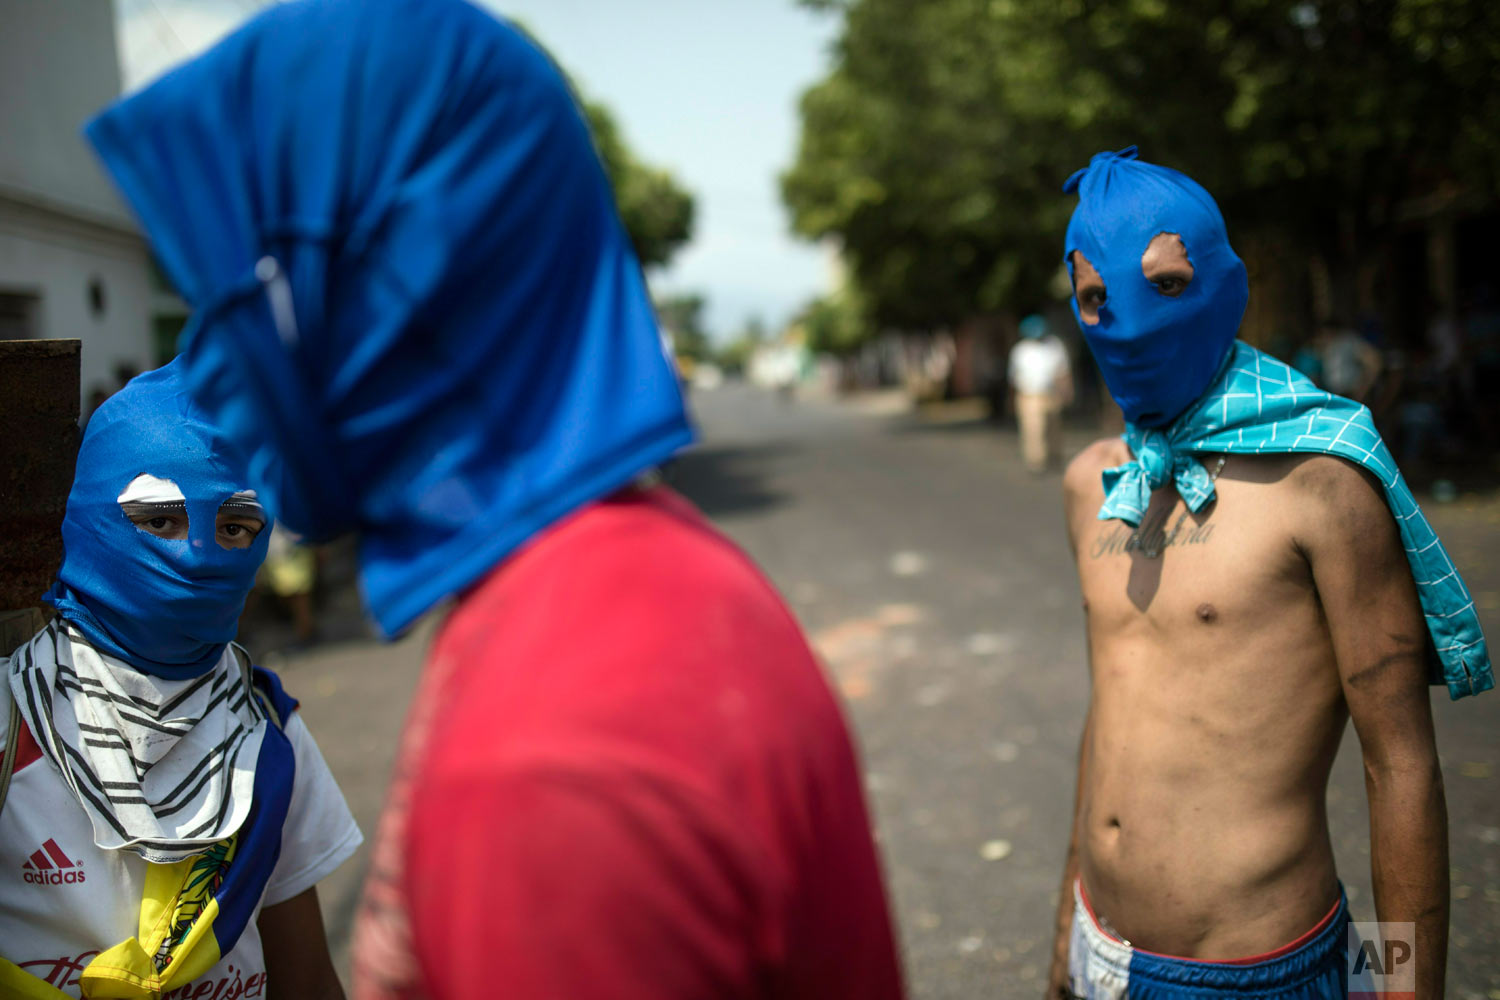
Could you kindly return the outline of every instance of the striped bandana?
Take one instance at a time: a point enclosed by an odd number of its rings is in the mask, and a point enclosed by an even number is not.
[[[230,647],[212,670],[194,679],[168,680],[144,673],[95,650],[63,622],[55,622],[12,656],[9,684],[24,719],[45,755],[58,768],[92,823],[96,845],[104,849],[129,848],[151,863],[174,864],[204,850],[239,830],[250,810],[257,760],[269,725]]]
[[[1125,439],[1135,459],[1103,473],[1105,499],[1097,518],[1137,525],[1148,506],[1152,491],[1173,482],[1189,509],[1196,512],[1216,497],[1213,482],[1195,455],[1305,453],[1337,455],[1364,468],[1378,479],[1398,526],[1436,655],[1433,683],[1446,685],[1453,699],[1489,690],[1494,683],[1486,644],[1472,598],[1459,573],[1414,498],[1364,406],[1322,390],[1295,369],[1237,340],[1212,385],[1191,407],[1164,429],[1147,429],[1127,424]]]

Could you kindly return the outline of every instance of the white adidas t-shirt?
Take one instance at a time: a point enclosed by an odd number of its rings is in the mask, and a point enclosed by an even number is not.
[[[79,974],[95,954],[137,934],[146,862],[129,850],[107,851],[94,846],[91,824],[54,765],[44,755],[15,772],[0,818],[0,955],[72,997],[80,997]],[[267,996],[266,969],[256,923],[261,909],[293,898],[325,878],[354,852],[363,839],[341,792],[299,714],[294,712],[284,728],[296,758],[294,783],[279,856],[259,904],[232,951],[200,979],[163,995],[174,1000],[235,1000]],[[11,698],[10,686],[0,683],[0,748],[4,745]]]

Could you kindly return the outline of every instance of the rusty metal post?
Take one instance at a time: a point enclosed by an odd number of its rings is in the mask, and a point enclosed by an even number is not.
[[[36,340],[32,341],[0,341],[0,655],[7,655],[36,632],[46,620],[39,599],[55,577],[61,557],[61,523],[73,477],[79,440],[80,340]]]

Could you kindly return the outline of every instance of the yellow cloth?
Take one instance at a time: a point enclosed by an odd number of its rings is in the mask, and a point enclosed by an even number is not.
[[[86,1000],[152,1000],[167,991],[188,984],[210,970],[222,957],[212,928],[220,907],[214,896],[234,856],[238,837],[232,837],[199,854],[172,864],[148,864],[137,935],[97,955],[80,974],[81,993]],[[57,1000],[68,995],[7,961],[0,958],[0,994],[8,1000]]]
[[[68,994],[36,977],[26,972],[9,960],[0,957],[0,995],[9,1000],[73,1000]]]
[[[311,591],[315,578],[316,558],[312,549],[294,545],[281,554],[268,557],[261,567],[261,578],[278,597],[287,597]]]

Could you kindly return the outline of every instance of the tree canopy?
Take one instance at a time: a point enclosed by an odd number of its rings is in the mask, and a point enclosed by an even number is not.
[[[656,298],[655,305],[659,322],[671,339],[674,352],[677,356],[699,361],[709,359],[713,352],[708,336],[703,327],[704,296],[696,293],[687,293]]]
[[[695,213],[694,197],[668,171],[642,162],[628,146],[613,113],[607,105],[586,95],[564,67],[552,56],[582,108],[601,160],[614,191],[618,210],[642,266],[649,267],[665,264],[677,250],[691,238]],[[512,24],[543,49],[548,48],[523,21],[513,20]]]
[[[1389,235],[1399,201],[1447,182],[1494,193],[1500,167],[1500,4],[1479,0],[803,0],[806,6],[840,11],[843,23],[831,73],[803,96],[801,146],[781,185],[799,234],[838,239],[869,316],[879,325],[928,328],[1003,308],[1025,310],[1041,299],[1060,258],[1062,234],[1074,200],[1061,194],[1061,182],[1095,152],[1138,143],[1144,158],[1183,169],[1216,193],[1234,231],[1268,230],[1350,268]]]
[[[666,263],[675,251],[691,238],[695,208],[693,196],[679,185],[668,171],[640,162],[626,144],[613,115],[606,106],[596,101],[584,100],[583,106],[598,150],[614,189],[621,217],[642,265],[648,267]]]
[[[769,333],[762,318],[757,315],[748,318],[739,332],[717,352],[716,360],[726,373],[742,373],[747,369],[754,354],[768,339]]]

